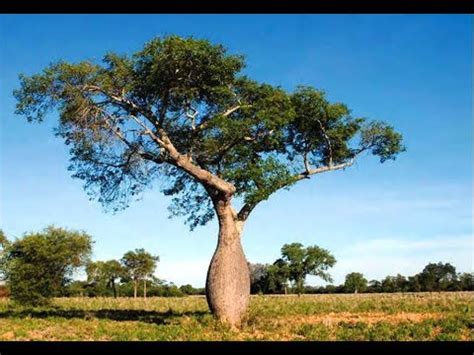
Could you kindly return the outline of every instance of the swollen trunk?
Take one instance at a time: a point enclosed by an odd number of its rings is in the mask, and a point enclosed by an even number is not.
[[[247,308],[250,295],[250,277],[248,265],[241,244],[241,238],[242,223],[236,220],[231,208],[229,204],[223,202],[221,203],[216,203],[216,209],[219,221],[219,234],[217,247],[210,264],[208,271],[206,285],[206,291],[207,301],[212,313],[220,320],[233,326],[239,326],[242,318]]]

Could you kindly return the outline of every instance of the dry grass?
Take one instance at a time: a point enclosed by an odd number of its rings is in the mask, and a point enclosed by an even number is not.
[[[214,320],[208,310],[204,297],[131,299],[127,298],[114,299],[108,298],[68,298],[55,299],[53,307],[29,309],[16,306],[7,300],[0,300],[0,340],[215,340],[428,340],[474,340],[473,327],[473,309],[474,293],[460,292],[454,293],[328,295],[284,296],[253,296],[250,307],[240,331],[234,331]]]

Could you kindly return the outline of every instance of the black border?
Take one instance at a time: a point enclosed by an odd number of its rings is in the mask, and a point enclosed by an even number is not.
[[[4,0],[0,6],[0,13],[7,14],[143,14],[147,13],[164,14],[212,14],[227,13],[250,14],[394,14],[474,14],[474,1],[470,0],[318,0],[156,0],[136,0],[132,1],[112,0],[82,0],[71,2],[47,1],[37,1],[26,4],[19,2],[8,2]],[[474,342],[355,342],[351,341],[343,342],[85,342],[81,341],[69,342],[44,342],[0,341],[0,355],[27,354],[65,354],[76,353],[89,355],[96,354],[148,353],[155,352],[185,354],[190,352],[197,353],[225,352],[225,355],[247,353],[283,355],[299,352],[318,352],[322,354],[393,353],[398,354],[409,353],[424,354],[474,354]]]
[[[474,1],[470,0],[136,0],[132,1],[116,0],[81,0],[73,1],[49,0],[25,2],[4,0],[1,4],[0,13],[35,13],[39,14],[66,13],[84,13],[109,14],[128,13],[132,14],[149,13],[164,13],[168,14],[183,13],[203,14],[234,13],[246,14],[257,13],[274,13],[279,14],[290,13],[294,14],[315,13],[324,13],[328,14],[337,13],[351,14],[356,13],[396,13],[400,14],[415,13],[453,13],[474,13]]]
[[[197,354],[211,354],[215,352],[226,355],[235,354],[262,354],[283,355],[304,353],[309,354],[319,353],[325,355],[332,354],[379,354],[384,353],[405,354],[412,353],[416,354],[445,355],[463,354],[472,355],[474,351],[474,342],[354,342],[350,341],[344,342],[42,342],[13,342],[0,342],[0,351],[1,355],[30,354],[61,355],[73,353],[90,355],[95,354],[149,354],[153,353],[174,354],[187,354],[191,352]]]

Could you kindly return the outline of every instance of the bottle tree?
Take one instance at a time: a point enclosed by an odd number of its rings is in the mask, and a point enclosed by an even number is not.
[[[242,74],[244,60],[242,56],[229,54],[223,46],[213,44],[206,40],[170,36],[151,40],[139,51],[131,55],[106,54],[101,63],[83,61],[75,64],[62,61],[52,64],[36,75],[20,76],[21,86],[15,93],[18,113],[31,121],[42,121],[51,109],[59,110],[59,122],[56,132],[70,147],[72,176],[83,180],[85,189],[110,210],[125,208],[131,200],[152,183],[158,183],[164,195],[173,196],[170,208],[172,215],[184,216],[191,229],[217,217],[219,228],[217,246],[209,267],[206,285],[208,303],[212,312],[220,319],[237,326],[248,305],[250,285],[249,271],[241,244],[241,237],[245,223],[256,206],[278,190],[287,188],[314,175],[348,168],[364,151],[379,156],[381,162],[392,159],[403,150],[402,136],[386,123],[353,117],[345,104],[329,102],[324,93],[311,87],[298,87],[292,92],[253,80]]]

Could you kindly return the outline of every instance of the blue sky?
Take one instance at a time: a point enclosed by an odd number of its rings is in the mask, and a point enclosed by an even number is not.
[[[24,232],[38,230],[50,224],[87,231],[95,238],[94,259],[120,258],[128,250],[141,247],[161,256],[156,275],[176,283],[203,286],[208,263],[215,248],[217,228],[215,221],[190,233],[181,219],[168,219],[168,199],[155,190],[149,191],[129,208],[116,214],[105,213],[99,203],[88,200],[80,181],[69,178],[67,147],[51,132],[57,121],[54,113],[44,124],[30,124],[13,114],[15,104],[11,92],[18,87],[18,73],[33,74],[57,59],[76,61],[87,59],[99,61],[106,51],[127,52],[138,50],[148,39],[165,34],[191,35],[224,44],[230,52],[245,54],[247,61],[246,73],[254,78],[291,90],[301,83],[326,90],[329,99],[346,102],[356,115],[388,121],[403,133],[407,151],[394,162],[380,163],[371,156],[362,157],[354,167],[341,172],[331,172],[300,183],[288,191],[278,192],[255,210],[245,228],[243,243],[249,262],[274,262],[283,243],[297,241],[306,245],[315,244],[331,250],[338,261],[332,272],[336,282],[342,282],[347,272],[361,271],[370,279],[398,273],[409,275],[416,273],[429,262],[451,262],[460,271],[473,271],[472,202],[472,134],[472,17],[467,15],[109,15],[1,15],[0,21],[0,225],[9,237],[21,236]],[[320,280],[309,276],[309,284],[322,284]]]

